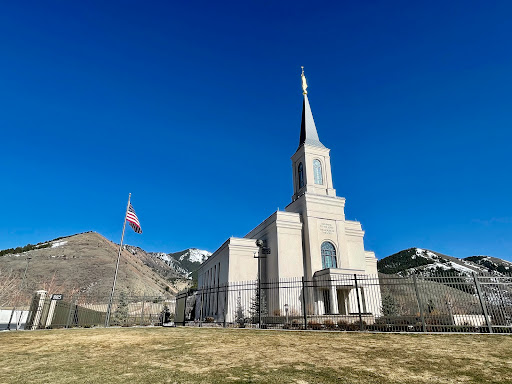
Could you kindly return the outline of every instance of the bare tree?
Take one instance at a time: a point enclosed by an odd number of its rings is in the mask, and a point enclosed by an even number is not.
[[[41,281],[38,286],[43,290],[47,291],[50,298],[52,294],[63,294],[66,300],[69,300],[78,295],[82,290],[75,284],[69,282],[73,279],[66,279],[60,282],[57,278],[57,273],[55,272],[50,276]]]
[[[41,285],[42,289],[46,291],[50,294],[57,293],[57,290],[59,286],[57,281],[56,278],[56,272],[54,272],[52,276],[47,278],[46,279],[42,281]]]
[[[15,305],[16,298],[17,298],[20,292],[20,277],[11,270],[0,269],[0,307],[10,305]]]

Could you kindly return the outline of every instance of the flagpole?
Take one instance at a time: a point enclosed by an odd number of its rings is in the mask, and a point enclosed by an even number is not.
[[[105,327],[109,327],[111,311],[116,282],[117,278],[120,259],[123,243],[125,231],[126,223],[126,219],[128,211],[130,204],[131,193],[129,193],[129,196],[126,210],[124,218],[123,228],[121,240],[118,254],[115,272],[113,284],[110,297],[108,306],[107,311],[105,323]]]

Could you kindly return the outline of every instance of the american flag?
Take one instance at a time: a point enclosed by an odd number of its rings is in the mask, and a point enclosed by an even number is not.
[[[129,224],[136,233],[142,233],[142,230],[138,219],[134,209],[130,202],[127,213],[126,218]]]

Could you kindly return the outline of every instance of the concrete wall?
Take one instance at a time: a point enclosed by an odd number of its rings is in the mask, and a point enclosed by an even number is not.
[[[27,319],[29,311],[27,310],[15,310],[13,314],[11,309],[0,309],[0,330],[7,330],[10,320],[10,329],[15,330],[18,322],[19,326],[19,329],[25,329],[25,326]],[[12,313],[13,315],[11,320]]]

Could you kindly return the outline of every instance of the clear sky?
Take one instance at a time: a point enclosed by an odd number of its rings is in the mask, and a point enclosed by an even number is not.
[[[213,251],[230,236],[243,236],[279,207],[282,211],[292,198],[291,156],[298,147],[302,103],[300,66],[305,66],[310,102],[321,142],[331,149],[334,188],[346,199],[346,217],[362,222],[366,247],[381,258],[405,248],[422,247],[458,257],[486,254],[512,260],[512,107],[512,2],[434,1],[294,2],[254,1],[220,2],[4,1],[0,11],[0,111],[1,179],[0,250],[91,230],[119,243],[128,192],[142,224],[142,236],[127,228],[126,242],[151,251],[170,252],[192,247]]]

